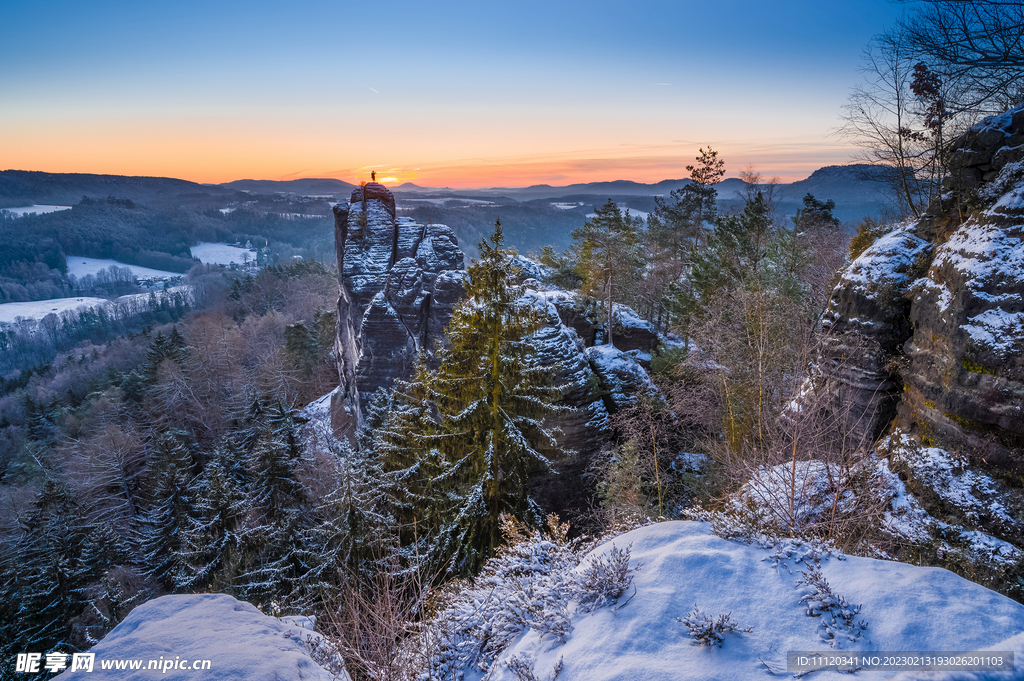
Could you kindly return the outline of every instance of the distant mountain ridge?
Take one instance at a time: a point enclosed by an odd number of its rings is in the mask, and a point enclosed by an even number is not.
[[[877,217],[888,203],[885,194],[888,169],[864,164],[853,164],[842,166],[826,166],[815,171],[807,178],[791,183],[775,184],[774,192],[777,208],[782,214],[792,214],[803,206],[802,201],[808,193],[823,201],[831,199],[836,203],[835,213],[841,220],[850,221],[859,220],[866,216]],[[689,184],[691,179],[668,179],[655,183],[646,183],[624,180],[573,184],[559,187],[543,184],[520,188],[497,187],[474,189],[431,189],[406,183],[393,189],[400,203],[403,196],[412,199],[436,198],[507,197],[515,201],[558,200],[583,201],[602,203],[609,198],[621,203],[631,197],[650,199],[655,196],[668,197],[671,192]],[[749,190],[747,183],[738,178],[727,178],[716,185],[720,204],[728,208],[739,206]]]
[[[37,171],[5,170],[0,172],[0,208],[30,205],[75,205],[85,196],[92,198],[105,198],[111,195],[144,203],[179,203],[201,201],[215,197],[221,202],[236,200],[238,193],[234,190],[216,185],[205,185],[181,179],[158,177],[68,173],[52,173]]]
[[[277,193],[281,192],[305,195],[332,195],[351,192],[357,185],[331,178],[302,178],[298,179],[278,181],[272,180],[260,180],[246,179],[223,183],[218,186],[242,191],[264,193]]]
[[[7,170],[0,172],[0,207],[39,204],[73,205],[86,196],[101,198],[111,195],[144,203],[218,204],[242,200],[249,194],[289,194],[307,196],[333,196],[343,201],[357,185],[332,178],[303,178],[291,180],[265,180],[243,179],[217,185],[170,178]],[[884,194],[886,168],[855,164],[843,166],[826,166],[815,171],[808,178],[791,183],[779,183],[774,189],[779,211],[790,214],[802,206],[802,198],[809,193],[821,200],[833,199],[837,204],[836,215],[845,220],[857,220],[866,215],[878,216],[886,202]],[[408,182],[392,188],[397,199],[473,197],[519,202],[566,199],[599,203],[611,198],[620,201],[632,196],[649,200],[655,196],[667,197],[671,192],[690,183],[690,179],[667,179],[654,183],[617,180],[556,186],[541,184],[518,188],[453,189],[424,187]],[[717,185],[720,203],[728,207],[738,204],[749,188],[739,178],[727,178]]]

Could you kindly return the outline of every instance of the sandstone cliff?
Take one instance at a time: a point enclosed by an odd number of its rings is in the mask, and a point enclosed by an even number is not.
[[[452,232],[445,225],[422,225],[405,218],[396,219],[394,198],[389,189],[378,183],[369,183],[353,190],[350,203],[335,206],[335,233],[341,291],[338,306],[337,350],[340,388],[333,410],[335,429],[350,436],[360,424],[363,404],[378,388],[390,386],[396,378],[409,378],[417,354],[421,349],[429,352],[443,335],[455,303],[461,297],[464,257]]]
[[[868,445],[888,430],[895,432],[880,451],[929,513],[944,522],[942,532],[933,532],[935,540],[981,532],[1024,547],[1024,134],[1024,106],[983,121],[950,145],[951,172],[939,197],[920,219],[909,221],[878,240],[845,270],[829,305],[824,324],[828,342],[817,366],[816,385],[845,416],[848,436]],[[956,483],[972,495],[951,495],[949,479],[986,479],[985,485]],[[949,474],[935,475],[936,452],[941,453]],[[943,565],[941,547],[931,559]],[[1018,551],[1012,572],[1020,571]]]
[[[850,431],[872,440],[893,424],[948,447],[964,449],[976,460],[1018,473],[1024,470],[1024,185],[1024,107],[984,120],[952,144],[951,175],[946,181],[943,194],[920,219],[905,223],[873,244],[847,268],[832,297],[824,325],[831,341],[821,363],[835,394],[847,406]]]

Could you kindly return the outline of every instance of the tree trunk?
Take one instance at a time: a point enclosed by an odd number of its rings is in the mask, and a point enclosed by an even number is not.
[[[608,345],[613,347],[612,334],[612,314],[613,310],[612,291],[612,279],[609,275],[607,283],[606,295],[608,303],[607,307],[608,309],[607,313],[606,334],[607,338],[606,341]]]

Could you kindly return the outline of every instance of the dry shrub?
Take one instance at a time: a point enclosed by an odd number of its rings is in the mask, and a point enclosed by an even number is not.
[[[421,612],[427,585],[418,569],[403,569],[396,551],[378,562],[371,576],[360,579],[351,574],[335,603],[324,604],[326,613],[317,623],[320,630],[345,661],[345,669],[354,681],[406,681],[417,678],[422,666],[422,656],[407,645],[408,639],[418,628],[416,623]]]

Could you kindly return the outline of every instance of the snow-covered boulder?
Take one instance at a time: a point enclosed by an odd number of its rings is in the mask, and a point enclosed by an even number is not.
[[[656,395],[657,391],[649,376],[634,356],[612,346],[603,345],[586,348],[585,354],[600,382],[603,389],[608,391],[611,404],[616,410],[629,406],[641,395]]]
[[[558,681],[746,679],[793,676],[787,672],[787,651],[853,652],[1010,650],[1021,656],[1024,645],[1024,606],[945,570],[866,558],[816,554],[805,546],[787,542],[769,549],[723,539],[713,534],[708,524],[696,522],[667,522],[636,529],[596,549],[589,559],[630,545],[635,574],[632,588],[613,606],[571,615],[571,632],[563,640],[529,629],[494,662],[490,680],[513,681],[523,678],[508,666],[527,666],[537,679],[550,679],[559,665]],[[682,621],[695,610],[717,619],[723,614],[747,633],[724,633],[720,647],[700,646]],[[829,617],[821,584],[851,609],[860,608],[847,627],[840,613],[828,628]],[[813,678],[849,678],[848,674],[827,671],[814,673]],[[990,677],[950,675],[942,678],[1022,678],[1006,673]],[[873,671],[870,678],[891,678],[900,672]],[[932,677],[904,672],[903,679]]]
[[[250,681],[348,681],[348,675],[340,667],[341,661],[312,630],[309,618],[276,618],[264,614],[254,606],[224,594],[167,595],[138,606],[113,630],[88,652],[95,655],[92,672],[84,672],[92,679],[144,680],[156,677]],[[335,668],[333,673],[314,661],[314,657]],[[74,678],[83,670],[63,672],[66,678]],[[139,662],[139,668],[131,669],[133,662]]]

